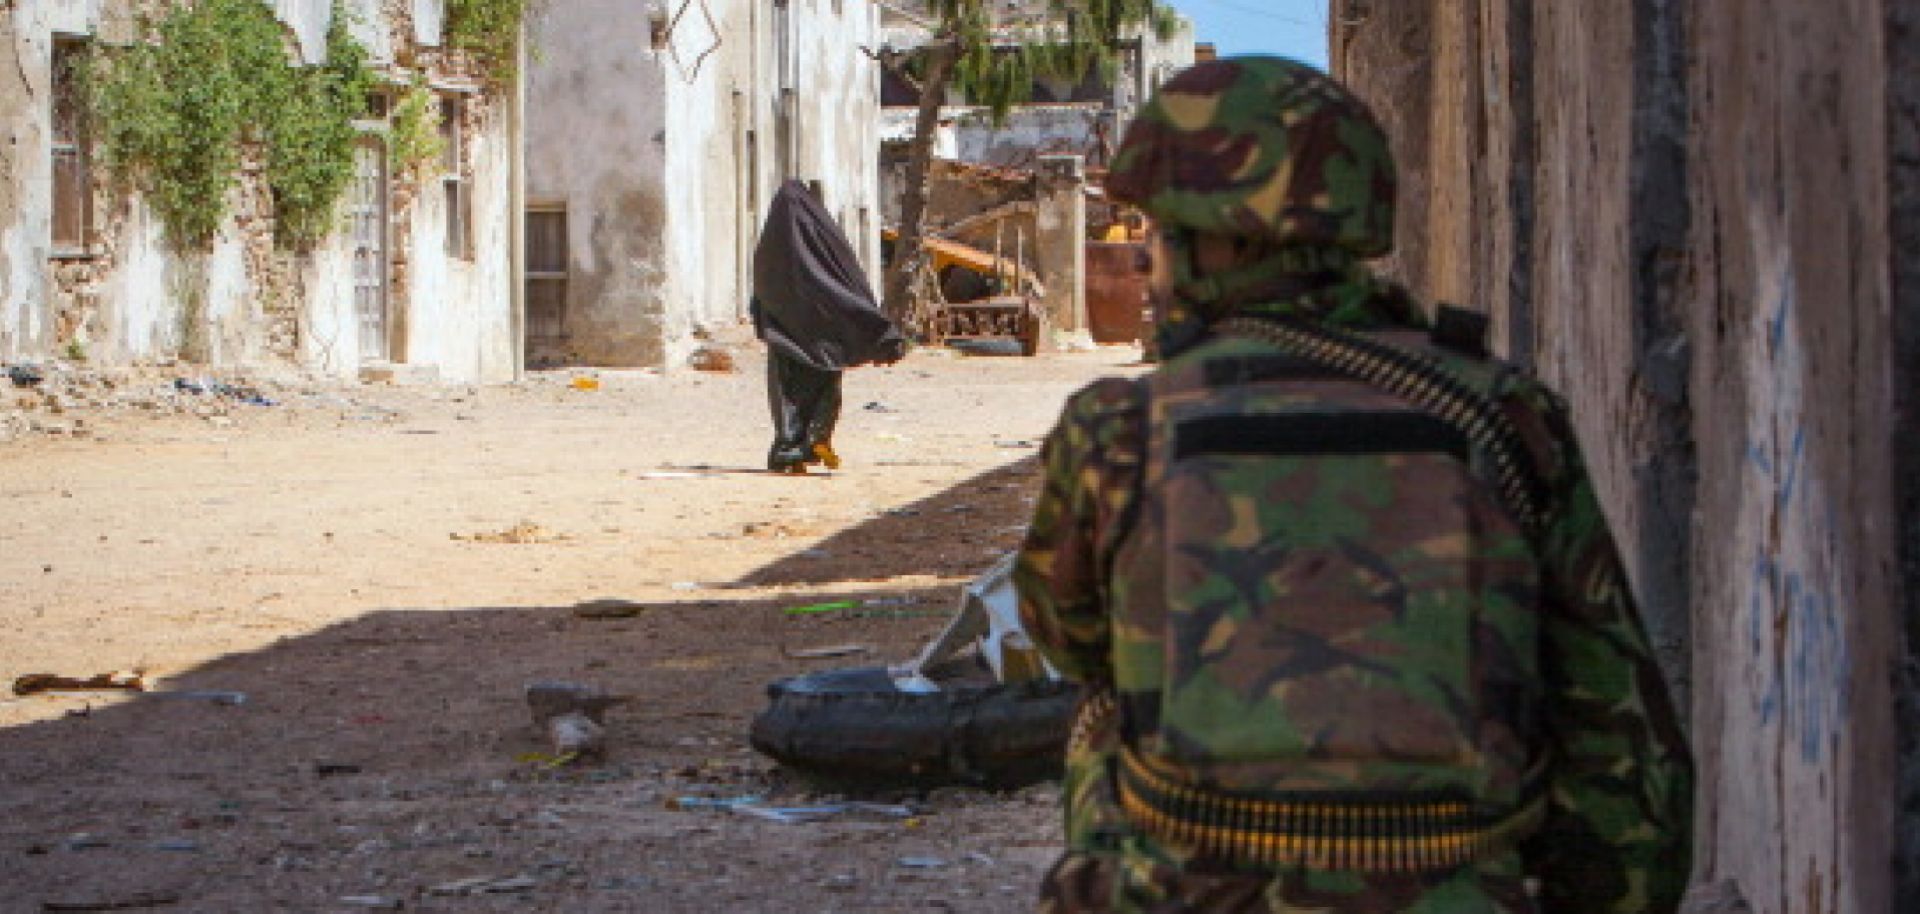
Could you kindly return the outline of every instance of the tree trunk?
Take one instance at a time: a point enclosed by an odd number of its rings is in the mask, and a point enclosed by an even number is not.
[[[924,220],[928,196],[927,183],[940,115],[959,53],[958,44],[950,40],[928,47],[928,68],[924,79],[915,132],[908,149],[908,160],[901,202],[901,218],[885,285],[884,307],[888,315],[912,333],[921,330],[917,323],[922,315],[915,314],[913,289],[915,276],[920,267],[924,250]]]

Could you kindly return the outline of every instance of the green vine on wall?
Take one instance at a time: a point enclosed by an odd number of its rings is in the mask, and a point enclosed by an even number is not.
[[[90,113],[108,165],[121,180],[141,191],[161,220],[170,243],[182,250],[206,251],[226,216],[246,143],[257,142],[264,146],[266,174],[277,218],[277,243],[303,250],[328,235],[336,225],[337,204],[353,177],[354,119],[362,115],[376,77],[366,65],[367,53],[350,35],[345,12],[336,6],[327,39],[327,63],[317,67],[297,67],[289,53],[287,31],[261,0],[202,0],[191,7],[177,7],[146,29],[154,40],[102,51],[89,73]]]
[[[1046,17],[1024,23],[999,21],[991,4],[976,0],[933,0],[932,9],[960,49],[954,72],[954,84],[972,102],[988,108],[995,123],[1003,122],[1013,106],[1030,101],[1035,78],[1080,80],[1097,73],[1103,81],[1112,81],[1119,65],[1112,41],[1137,26],[1149,29],[1164,41],[1176,35],[1182,22],[1176,10],[1159,0],[1048,0]]]
[[[423,179],[431,176],[444,151],[444,142],[441,138],[439,99],[422,76],[416,76],[412,83],[398,97],[391,116],[389,154],[398,171],[417,172]]]
[[[492,78],[505,82],[515,74],[516,48],[521,22],[527,11],[529,0],[445,0],[446,41],[452,47],[473,53],[487,69]]]
[[[308,248],[335,230],[338,203],[354,177],[354,148],[361,134],[352,121],[365,115],[369,97],[378,80],[367,64],[368,51],[350,34],[348,14],[336,4],[327,36],[326,62],[322,66],[285,69],[286,90],[263,124],[268,148],[267,179],[273,194],[280,240],[296,248]]]

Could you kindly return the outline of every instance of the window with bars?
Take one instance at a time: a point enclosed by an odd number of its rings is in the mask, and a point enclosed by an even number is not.
[[[51,172],[52,180],[52,244],[56,254],[86,254],[92,226],[91,164],[82,97],[81,76],[89,45],[85,37],[56,36],[52,49]]]
[[[463,171],[464,153],[462,124],[463,102],[459,96],[448,94],[440,98],[440,138],[442,146],[441,169],[446,218],[446,251],[449,256],[461,259],[472,259],[470,188]]]
[[[529,345],[551,345],[564,343],[568,273],[567,220],[565,206],[542,206],[529,209],[526,215],[526,331]]]

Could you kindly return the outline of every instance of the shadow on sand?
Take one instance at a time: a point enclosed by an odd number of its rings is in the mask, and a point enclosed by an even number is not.
[[[663,806],[662,790],[751,794],[779,788],[777,773],[745,746],[746,722],[763,706],[765,682],[813,668],[905,659],[941,625],[954,597],[950,585],[876,591],[870,582],[908,575],[972,576],[1016,543],[1034,477],[1028,457],[746,574],[733,588],[781,587],[779,594],[714,591],[716,599],[644,604],[632,617],[594,618],[572,606],[376,611],[260,650],[221,657],[158,685],[167,692],[230,691],[246,696],[237,707],[185,696],[143,695],[72,716],[0,730],[0,911],[144,900],[185,911],[337,910],[348,897],[402,899],[410,910],[676,911],[845,909],[854,899],[791,870],[811,838],[804,832],[742,832],[735,847],[731,820],[711,828]],[[525,683],[542,679],[581,679],[634,698],[610,716],[610,756],[601,767],[544,771],[533,755],[547,750],[521,698]],[[882,898],[870,910],[920,908],[939,886],[885,882],[896,847],[872,848]],[[892,596],[891,610],[805,615],[784,612],[796,604],[865,599]],[[461,879],[498,876],[533,880],[443,898],[429,890]],[[862,645],[867,654],[808,660],[790,653],[839,643]],[[758,872],[789,873],[786,882],[747,878]]]

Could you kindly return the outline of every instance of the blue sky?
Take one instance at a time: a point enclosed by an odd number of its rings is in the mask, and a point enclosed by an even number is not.
[[[1221,55],[1251,53],[1274,53],[1295,58],[1325,69],[1327,62],[1327,0],[1170,0],[1171,4],[1195,23],[1198,41],[1215,43]]]

